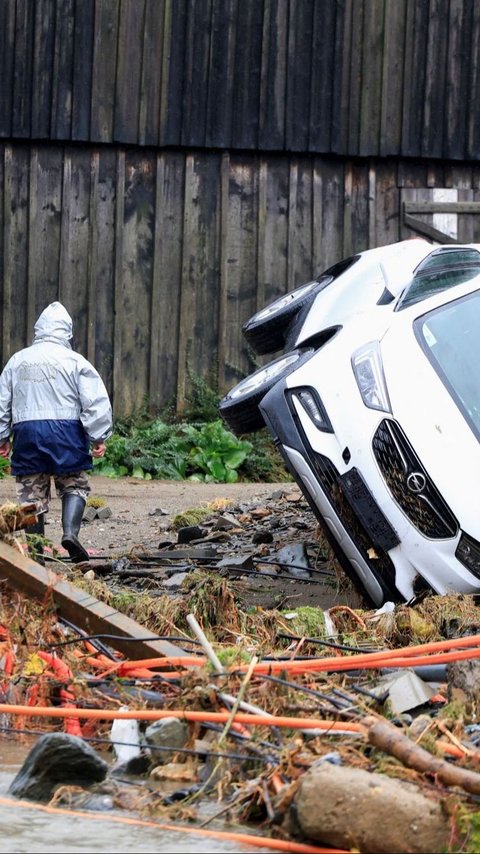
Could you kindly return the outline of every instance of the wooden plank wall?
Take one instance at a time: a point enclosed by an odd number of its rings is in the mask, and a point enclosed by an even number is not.
[[[256,366],[241,334],[241,324],[266,302],[321,273],[328,266],[351,253],[413,235],[401,225],[401,199],[412,197],[406,190],[456,187],[462,199],[480,200],[480,166],[469,164],[436,164],[388,159],[345,159],[290,155],[189,151],[185,152],[127,147],[17,143],[0,144],[0,232],[1,364],[16,350],[30,342],[36,316],[52,300],[61,299],[75,321],[74,346],[97,365],[112,395],[117,416],[138,411],[147,399],[154,412],[176,399],[182,404],[192,374],[203,377],[210,385],[224,391]],[[480,242],[479,217],[459,216],[459,239]]]
[[[480,4],[474,0],[0,0],[0,137],[164,146],[300,152],[349,156],[394,156],[473,160],[480,156]]]

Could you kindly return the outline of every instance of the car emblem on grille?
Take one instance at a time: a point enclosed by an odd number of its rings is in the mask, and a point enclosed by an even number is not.
[[[407,480],[407,486],[410,491],[414,493],[418,494],[422,493],[425,488],[426,484],[426,479],[424,475],[420,472],[413,472],[408,475]]]

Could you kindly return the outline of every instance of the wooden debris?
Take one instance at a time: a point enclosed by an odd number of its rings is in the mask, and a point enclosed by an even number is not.
[[[480,774],[451,764],[435,756],[412,741],[394,726],[382,719],[368,716],[362,722],[366,729],[369,743],[400,760],[405,766],[434,777],[448,786],[458,786],[468,793],[480,795]]]
[[[91,595],[63,580],[61,576],[19,553],[5,542],[0,541],[0,579],[6,580],[13,589],[44,603],[50,595],[59,614],[90,634],[103,633],[123,637],[127,640],[117,639],[109,640],[109,645],[125,654],[129,659],[139,659],[158,656],[185,656],[185,651],[168,641],[158,640],[143,640],[147,635],[145,628],[110,606],[103,603]]]

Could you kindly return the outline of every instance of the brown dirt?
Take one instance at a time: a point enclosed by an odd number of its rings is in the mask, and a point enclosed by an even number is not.
[[[217,498],[225,498],[240,502],[262,501],[279,489],[285,489],[286,484],[257,484],[251,483],[229,484],[208,484],[185,481],[148,481],[130,477],[114,479],[94,474],[90,479],[92,490],[91,495],[103,498],[112,511],[112,516],[103,522],[97,519],[88,524],[83,524],[80,537],[84,546],[98,554],[108,556],[129,550],[132,546],[143,545],[149,549],[157,549],[160,540],[165,538],[165,531],[175,515],[188,509],[204,506]],[[61,503],[54,493],[54,487],[52,481],[52,499],[49,512],[46,518],[46,538],[56,545],[60,544],[62,534],[61,523]],[[0,503],[15,501],[15,482],[13,476],[0,480]],[[166,516],[154,511],[166,510]],[[298,491],[296,486],[292,485],[292,491]]]
[[[307,531],[290,531],[290,543],[314,539],[316,523],[295,483],[252,483],[220,484],[183,481],[147,481],[131,477],[114,479],[94,474],[90,480],[93,496],[103,499],[113,513],[105,522],[98,519],[82,524],[80,539],[85,548],[95,557],[113,558],[126,554],[136,547],[142,547],[149,551],[156,551],[160,543],[167,541],[176,542],[176,533],[171,530],[171,522],[175,516],[189,509],[203,507],[218,499],[232,499],[233,513],[242,508],[262,507],[273,496],[287,493],[290,497],[297,496],[307,523]],[[317,583],[298,582],[294,579],[273,579],[262,576],[248,576],[237,582],[232,577],[230,584],[231,590],[248,588],[249,603],[266,608],[309,605],[326,609],[335,604],[346,604],[358,608],[363,602],[337,566],[338,578],[320,581],[319,576],[314,576]],[[46,519],[45,538],[59,549],[59,556],[66,554],[60,547],[62,533],[61,520],[61,502],[56,496],[52,481],[52,499]],[[0,504],[15,499],[15,484],[13,476],[0,480]],[[251,534],[237,547],[239,554],[247,554],[252,551]],[[281,516],[285,509],[280,500],[278,509]],[[92,560],[92,569],[98,564]],[[280,534],[280,545],[284,541]]]

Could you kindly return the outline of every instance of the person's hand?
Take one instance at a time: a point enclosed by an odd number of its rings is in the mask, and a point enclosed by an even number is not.
[[[100,458],[104,456],[106,451],[106,446],[104,442],[95,442],[92,447],[91,453],[94,458]]]
[[[4,458],[4,459],[8,459],[10,454],[11,448],[11,444],[9,440],[8,440],[0,444],[0,456]]]

